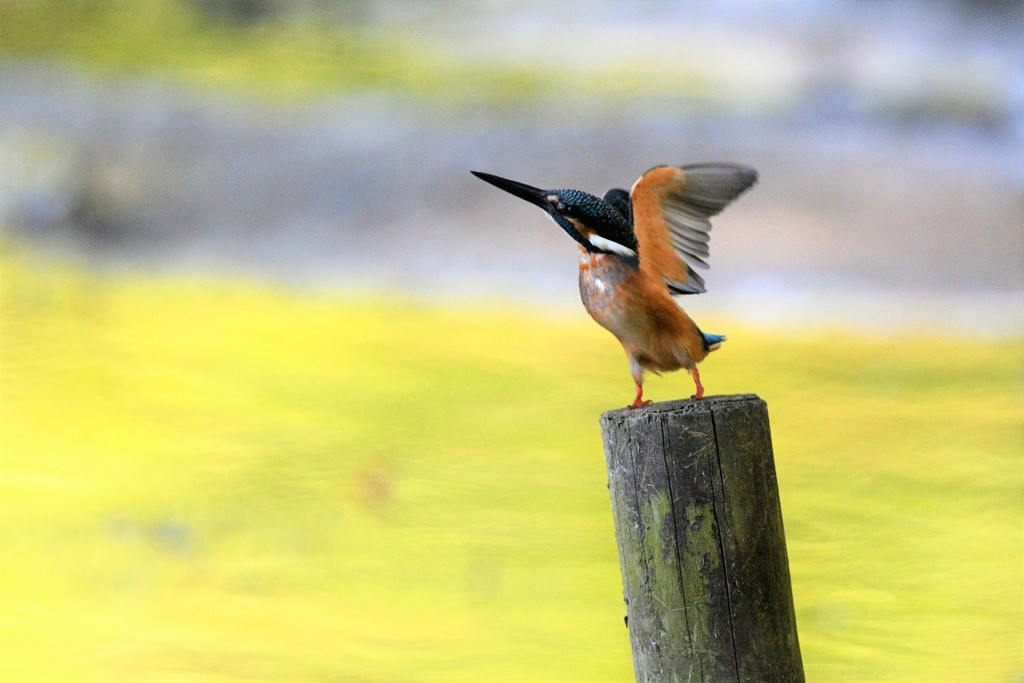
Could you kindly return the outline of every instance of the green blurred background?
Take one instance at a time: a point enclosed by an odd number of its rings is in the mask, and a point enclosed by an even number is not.
[[[576,299],[574,245],[536,211],[471,178],[473,168],[544,186],[625,187],[653,164],[723,160],[750,163],[761,171],[761,183],[716,220],[708,294],[682,301],[704,329],[729,334],[729,342],[701,367],[710,394],[757,392],[769,402],[804,666],[811,681],[1020,681],[1024,675],[1024,599],[1022,351],[1024,347],[1024,7],[1019,2],[695,0],[687,3],[229,0],[9,1],[0,4],[0,673],[2,681],[623,681],[633,676],[597,416],[631,400],[632,384],[618,343],[589,320]],[[688,377],[650,378],[653,400],[689,395]]]

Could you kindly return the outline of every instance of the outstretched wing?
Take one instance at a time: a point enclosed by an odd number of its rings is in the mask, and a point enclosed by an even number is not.
[[[708,269],[710,219],[757,180],[757,173],[752,168],[730,164],[700,164],[679,167],[660,166],[647,171],[634,184],[630,193],[635,234],[638,242],[640,267],[645,274],[663,278],[671,294],[688,294],[705,292],[704,281],[694,268]]]

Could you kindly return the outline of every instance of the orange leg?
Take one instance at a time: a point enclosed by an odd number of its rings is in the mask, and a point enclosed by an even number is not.
[[[644,401],[642,397],[643,393],[642,385],[637,383],[636,388],[636,394],[634,402],[628,407],[631,409],[637,409],[651,404],[651,400]]]
[[[695,365],[690,371],[691,375],[695,382],[696,388],[696,392],[691,398],[694,400],[698,400],[702,398],[704,394],[704,388],[700,380],[700,376]]]
[[[631,409],[637,409],[649,405],[652,401],[643,401],[643,386],[644,372],[637,358],[627,351],[627,355],[629,360],[631,374],[636,387],[636,394],[633,403],[628,407]]]

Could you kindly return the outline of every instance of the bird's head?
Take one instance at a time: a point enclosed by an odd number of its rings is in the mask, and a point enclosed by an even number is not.
[[[628,219],[622,212],[611,204],[597,197],[576,189],[540,189],[526,184],[482,172],[470,171],[477,177],[513,195],[540,207],[561,228],[589,252],[600,253],[616,253],[622,256],[635,257],[637,252],[637,243]]]

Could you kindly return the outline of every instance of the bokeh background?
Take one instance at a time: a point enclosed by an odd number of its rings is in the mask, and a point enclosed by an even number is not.
[[[730,336],[702,368],[709,394],[757,392],[769,402],[803,657],[809,681],[1020,681],[1024,673],[1024,541],[1022,537],[1024,284],[1024,5],[1014,0],[581,2],[306,0],[7,0],[0,5],[0,677],[6,681],[622,681],[633,675],[597,416],[632,399],[631,380],[616,340],[588,320],[576,297],[576,247],[536,210],[471,177],[479,169],[544,187],[625,188],[653,164],[735,160],[758,167],[762,180],[715,221],[708,294],[682,301],[704,329]],[[690,395],[687,376],[651,378],[646,393],[657,401]]]

